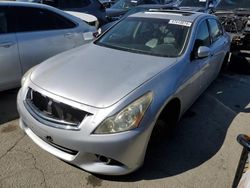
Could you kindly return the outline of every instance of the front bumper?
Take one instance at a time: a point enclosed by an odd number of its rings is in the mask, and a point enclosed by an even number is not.
[[[20,119],[20,126],[35,143],[45,150],[59,158],[92,173],[108,175],[121,175],[130,173],[140,167],[143,163],[148,141],[151,133],[152,126],[149,125],[145,126],[140,126],[139,128],[129,131],[113,134],[91,134],[90,127],[91,121],[87,121],[88,125],[82,125],[79,130],[65,130],[52,127],[45,125],[34,118],[25,107],[24,102],[27,91],[27,88],[21,88],[18,94],[17,103]],[[104,156],[106,158],[111,160],[111,164],[100,160],[100,156]],[[144,122],[148,124],[149,120]],[[93,125],[94,129],[97,125]],[[39,88],[35,89],[39,91]]]

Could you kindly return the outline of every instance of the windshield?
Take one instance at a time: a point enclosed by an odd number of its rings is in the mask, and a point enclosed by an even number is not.
[[[230,9],[245,8],[250,8],[250,0],[221,0],[218,6],[216,7],[219,9]]]
[[[116,49],[130,52],[148,54],[158,56],[171,57],[175,57],[179,56],[184,48],[188,32],[192,22],[187,22],[175,20],[162,19],[142,18],[133,18],[129,17],[120,22],[112,28],[94,43],[98,45]]]
[[[182,7],[206,7],[206,0],[182,0],[182,1],[179,6]]]

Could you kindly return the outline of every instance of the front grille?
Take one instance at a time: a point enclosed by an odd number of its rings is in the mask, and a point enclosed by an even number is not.
[[[30,108],[35,114],[37,116],[49,122],[54,123],[61,125],[77,127],[82,121],[86,116],[91,115],[90,113],[83,111],[60,102],[58,102],[53,99],[43,95],[40,93],[32,89],[29,89],[27,94],[26,101],[26,102]]]

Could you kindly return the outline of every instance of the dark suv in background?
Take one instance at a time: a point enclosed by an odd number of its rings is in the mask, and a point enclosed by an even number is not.
[[[214,8],[217,6],[220,0],[182,0],[178,5],[181,10],[186,11],[194,11],[199,12],[212,13]]]
[[[107,22],[105,9],[104,5],[97,0],[17,0],[15,1],[24,2],[28,2],[41,3],[49,5],[63,10],[71,11],[82,12],[94,15],[95,16],[96,16],[100,24],[101,25]]]
[[[119,0],[109,8],[106,9],[106,11],[107,17],[109,21],[112,21],[120,19],[123,15],[133,8],[140,5],[144,5],[151,4],[149,5],[156,4],[173,6],[177,1],[175,0]]]

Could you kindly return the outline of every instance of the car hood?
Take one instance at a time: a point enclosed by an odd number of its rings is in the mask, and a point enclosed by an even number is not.
[[[134,53],[103,47],[93,44],[88,44],[63,53],[51,58],[38,66],[31,74],[31,81],[36,85],[41,88],[59,96],[91,106],[99,108],[103,108],[108,107],[117,102],[125,96],[164,69],[176,62],[176,58],[166,58]]]

